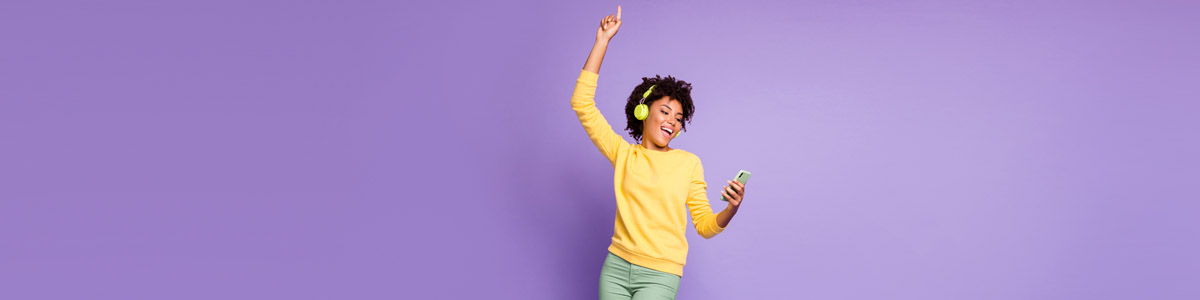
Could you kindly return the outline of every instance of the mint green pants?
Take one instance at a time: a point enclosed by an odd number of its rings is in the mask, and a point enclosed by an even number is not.
[[[599,300],[628,299],[675,299],[680,280],[680,276],[635,265],[609,252],[601,271],[599,286]]]

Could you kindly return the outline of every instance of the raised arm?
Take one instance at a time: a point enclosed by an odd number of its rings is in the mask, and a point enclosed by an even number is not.
[[[596,147],[611,163],[615,163],[617,154],[631,146],[620,135],[613,131],[611,126],[596,107],[594,99],[598,77],[598,72],[609,42],[616,33],[621,23],[620,18],[620,6],[616,16],[610,15],[603,18],[596,34],[596,40],[583,69],[580,73],[571,101],[572,108],[576,113],[581,124]]]
[[[604,56],[609,42],[616,34],[621,24],[621,6],[618,7],[616,15],[609,15],[603,18],[597,31],[595,43],[584,65],[584,70],[598,74]]]

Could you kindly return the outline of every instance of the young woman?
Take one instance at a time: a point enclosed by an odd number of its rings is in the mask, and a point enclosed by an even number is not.
[[[639,144],[630,144],[614,131],[595,106],[594,97],[600,66],[608,44],[621,26],[621,10],[618,6],[617,14],[604,17],[596,34],[596,41],[580,74],[571,101],[572,107],[592,142],[613,165],[617,213],[609,253],[602,268],[599,286],[600,299],[674,299],[687,255],[685,204],[690,213],[696,230],[703,238],[710,238],[723,231],[737,211],[744,195],[744,186],[736,181],[729,181],[721,194],[730,201],[724,210],[714,215],[708,202],[702,165],[698,156],[682,150],[672,148],[668,145],[689,123],[694,111],[689,84],[669,76],[646,78],[634,89],[625,106],[628,133]],[[638,108],[639,104],[645,104],[646,108]]]

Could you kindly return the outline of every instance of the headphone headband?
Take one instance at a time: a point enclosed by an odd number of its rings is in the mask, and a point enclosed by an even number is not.
[[[656,85],[652,85],[647,91],[643,93],[643,98],[645,98],[649,96],[652,92]]]
[[[652,85],[648,90],[643,93],[643,96],[641,100],[639,100],[639,104],[643,104],[645,99],[651,94],[656,85]]]

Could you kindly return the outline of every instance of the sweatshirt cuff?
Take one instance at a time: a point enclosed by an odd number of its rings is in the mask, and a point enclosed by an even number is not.
[[[596,83],[598,78],[598,74],[585,70],[581,70],[581,72],[578,79],[579,80],[587,82]]]

